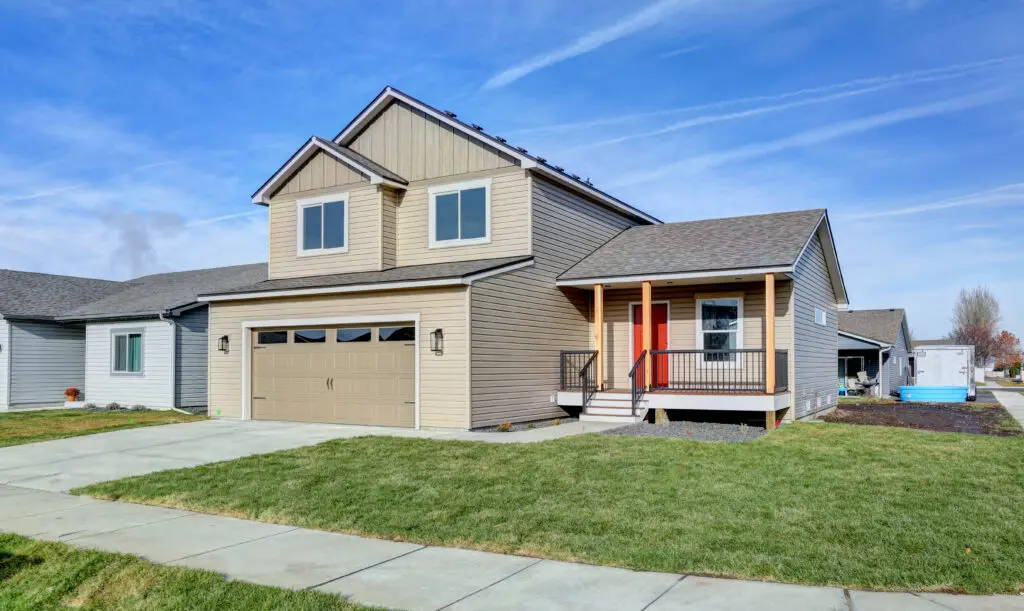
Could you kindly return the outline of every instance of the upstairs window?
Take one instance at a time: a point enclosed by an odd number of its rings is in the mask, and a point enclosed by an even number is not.
[[[348,244],[348,193],[328,195],[316,198],[306,198],[298,201],[297,236],[297,254],[301,256],[347,252]]]
[[[828,320],[827,313],[824,309],[815,307],[815,321],[818,325],[827,326],[828,324]]]
[[[490,239],[490,197],[491,183],[490,179],[485,179],[455,184],[434,186],[428,190],[430,202],[429,219],[429,247],[455,246],[488,243]]]

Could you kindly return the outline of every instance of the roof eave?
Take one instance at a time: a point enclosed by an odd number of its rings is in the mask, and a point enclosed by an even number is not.
[[[794,266],[798,263],[805,253],[815,236],[819,236],[823,242],[823,249],[837,303],[838,309],[849,309],[849,299],[829,219],[827,210],[823,211],[819,220],[815,227],[811,232],[795,261]]]
[[[850,338],[874,344],[882,348],[891,348],[891,344],[886,342],[864,336],[859,335],[845,331],[839,330],[837,334]]]
[[[708,280],[747,275],[774,273],[786,274],[794,272],[794,267],[790,265],[775,265],[744,268],[734,268],[685,272],[674,272],[608,276],[608,275],[556,280],[556,286],[589,286],[597,284],[622,284],[648,281],[652,282],[674,280],[693,280],[708,279]]]

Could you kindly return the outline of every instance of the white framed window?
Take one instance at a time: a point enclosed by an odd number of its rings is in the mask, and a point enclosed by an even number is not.
[[[349,193],[336,193],[310,198],[305,198],[297,200],[297,256],[304,256],[343,253],[348,252],[349,222]]]
[[[743,348],[743,331],[742,327],[743,309],[743,297],[732,297],[697,298],[697,347],[702,350],[737,350]],[[738,363],[741,359],[737,353],[722,352],[720,353],[703,353],[704,362]]]
[[[432,248],[490,243],[491,178],[483,179],[453,184],[432,186],[428,189],[429,203],[429,240],[428,247]]]
[[[823,326],[827,326],[828,322],[827,311],[821,308],[815,307],[815,322],[819,325]]]
[[[143,371],[144,360],[143,343],[143,333],[141,329],[117,330],[111,332],[112,349],[111,358],[111,372],[117,374],[124,374],[141,375]]]

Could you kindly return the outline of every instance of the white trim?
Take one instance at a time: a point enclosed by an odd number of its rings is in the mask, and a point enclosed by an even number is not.
[[[296,200],[296,253],[298,257],[318,256],[347,253],[349,249],[350,205],[349,192],[337,192],[311,197]],[[328,248],[323,247],[324,234],[326,230],[324,219],[324,205],[330,203],[342,203],[344,207],[344,234],[343,239],[344,245],[340,247]],[[303,244],[304,236],[304,209],[317,206],[321,207],[321,248],[305,249]]]
[[[420,338],[421,334],[419,313],[407,314],[350,316],[316,318],[245,321],[241,322],[242,348],[242,419],[252,420],[251,391],[251,378],[252,336],[253,330],[261,328],[295,327],[311,325],[338,325],[413,322],[415,327],[414,392],[415,429],[421,429],[420,400],[421,377],[420,360]]]
[[[629,339],[629,367],[632,367],[635,362],[634,335],[634,307],[638,305],[642,306],[642,301],[638,302],[628,302],[628,315],[629,325],[628,329]],[[671,300],[652,300],[652,306],[656,304],[663,304],[667,306],[666,321],[666,334],[666,350],[671,350]],[[593,315],[591,312],[591,320],[593,320]],[[652,346],[653,344],[653,335],[652,337]]]
[[[556,280],[556,286],[592,286],[596,284],[610,284],[633,283],[647,281],[653,281],[724,278],[740,275],[756,275],[770,273],[790,273],[794,271],[793,266],[780,266],[778,267],[746,268],[725,270],[673,273],[653,274],[626,276],[614,276],[599,278],[564,280]]]
[[[744,329],[744,298],[743,294],[725,293],[718,295],[710,293],[695,296],[695,320],[696,346],[698,350],[705,350],[704,343],[704,332],[730,332],[719,330],[704,330],[702,324],[702,303],[706,301],[733,299],[737,300],[738,305],[737,318],[737,328],[735,332],[736,342],[735,350],[745,350],[743,327]],[[725,367],[729,368],[742,366],[743,355],[739,352],[736,359],[731,361],[707,361],[706,354],[703,354],[701,360],[703,364],[718,367]]]
[[[491,200],[492,182],[491,177],[455,183],[431,185],[428,189],[428,248],[443,248],[491,243]],[[461,196],[461,191],[479,188],[485,188],[485,233],[484,237],[464,239],[460,238],[440,241],[436,239],[436,196],[456,193],[459,193],[459,229],[461,234],[461,211],[462,207]]]
[[[854,339],[867,342],[881,347],[888,348],[892,345],[883,342],[862,336],[857,335],[852,333],[846,332],[840,330],[836,332],[841,335]]]
[[[290,289],[274,291],[217,295],[204,295],[197,298],[201,302],[210,302],[261,299],[270,298],[304,296],[394,290],[469,285],[475,281],[534,265],[534,260],[529,260],[505,266],[459,278],[447,278],[428,280],[390,282],[304,289]]]

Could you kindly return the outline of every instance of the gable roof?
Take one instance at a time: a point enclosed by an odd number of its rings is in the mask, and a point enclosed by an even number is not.
[[[52,320],[66,311],[123,290],[124,286],[122,282],[2,269],[0,273],[0,316],[11,319]]]
[[[938,346],[957,345],[953,341],[947,338],[948,339],[920,340],[912,340],[912,347],[916,348],[924,346]]]
[[[267,278],[267,264],[262,264],[243,265],[157,274],[134,279],[120,284],[121,290],[110,295],[64,311],[57,320],[89,320],[102,319],[152,317],[164,314],[196,304],[198,295],[253,284]]]
[[[906,324],[905,310],[899,308],[885,309],[842,311],[838,312],[838,328],[840,333],[871,339],[891,345],[895,345],[898,341],[900,328]]]
[[[474,140],[504,153],[515,159],[520,167],[533,170],[550,179],[596,200],[603,204],[643,223],[662,223],[659,219],[612,196],[574,175],[538,156],[529,154],[525,148],[513,146],[504,139],[488,134],[481,127],[459,121],[455,114],[440,110],[390,86],[386,86],[332,141],[345,148],[378,116],[394,101],[400,101],[447,125]]]

